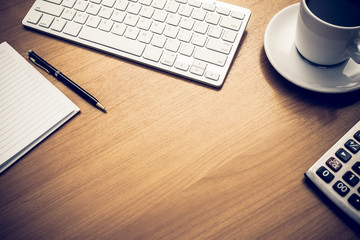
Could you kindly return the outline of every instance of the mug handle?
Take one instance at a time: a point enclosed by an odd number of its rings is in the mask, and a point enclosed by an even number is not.
[[[357,63],[360,64],[360,31],[358,31],[357,35],[353,41],[352,45],[349,46],[347,50],[348,55]]]

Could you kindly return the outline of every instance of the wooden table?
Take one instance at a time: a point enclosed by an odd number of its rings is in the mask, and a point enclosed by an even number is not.
[[[360,239],[360,227],[352,222],[305,181],[304,172],[349,129],[360,119],[360,91],[344,94],[320,94],[301,89],[280,76],[270,64],[264,52],[263,39],[267,24],[277,12],[298,1],[292,0],[258,1],[250,0],[225,0],[230,3],[252,9],[252,15],[241,45],[223,88],[217,90],[115,57],[23,28],[21,22],[34,0],[1,0],[0,16],[0,41],[6,41],[25,57],[27,50],[32,49],[98,98],[109,109],[107,114],[96,109],[51,76],[39,70],[51,82],[80,107],[81,112],[30,152],[0,176],[0,239],[259,239]]]

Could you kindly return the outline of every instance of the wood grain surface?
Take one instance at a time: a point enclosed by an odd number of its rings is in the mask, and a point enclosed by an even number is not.
[[[348,130],[360,119],[360,91],[344,94],[322,94],[304,90],[292,84],[278,74],[270,64],[264,52],[263,39],[267,24],[276,13],[297,1],[293,0],[224,0],[226,2],[252,9],[252,16],[224,86],[217,90],[119,58],[24,28],[20,23],[35,0],[0,0],[0,42],[7,41],[26,59],[26,50],[32,49],[101,101],[108,110],[106,114],[93,107],[57,80],[39,69],[42,74],[76,104],[80,107],[81,113],[75,117],[22,158],[0,176],[0,239],[236,239],[360,239],[360,227],[356,225],[304,180],[304,172]]]

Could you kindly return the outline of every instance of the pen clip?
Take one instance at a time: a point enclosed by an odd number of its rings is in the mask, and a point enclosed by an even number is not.
[[[48,73],[50,74],[49,70],[37,63],[35,59],[29,56],[29,59],[36,65],[44,70]]]

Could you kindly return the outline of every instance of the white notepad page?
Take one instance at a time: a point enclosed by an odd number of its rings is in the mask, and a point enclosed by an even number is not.
[[[80,109],[72,102],[43,76],[28,62],[6,42],[0,43],[0,173],[12,164],[47,136],[76,114]]]

